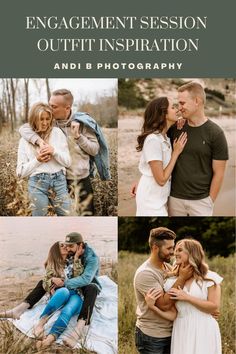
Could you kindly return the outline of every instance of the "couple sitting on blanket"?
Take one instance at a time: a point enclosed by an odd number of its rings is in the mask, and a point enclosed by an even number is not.
[[[21,304],[10,310],[0,313],[0,318],[11,318],[18,319],[25,310],[33,307],[42,297],[46,293],[50,294],[50,299],[40,316],[39,322],[32,330],[37,341],[36,345],[38,349],[42,349],[51,345],[64,331],[67,327],[70,320],[74,315],[78,315],[78,320],[77,325],[72,334],[63,341],[66,346],[74,347],[80,337],[82,337],[84,326],[89,325],[96,298],[101,289],[101,285],[97,278],[99,267],[99,260],[93,249],[88,246],[83,240],[82,236],[74,231],[66,236],[65,242],[56,242],[51,247],[45,265],[46,273],[43,280],[41,280]],[[44,327],[52,314],[59,309],[61,309],[60,314],[46,337],[44,333]]]

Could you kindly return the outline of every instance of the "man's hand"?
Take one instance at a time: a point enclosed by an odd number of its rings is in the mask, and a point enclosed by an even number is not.
[[[153,288],[149,289],[149,290],[145,296],[145,300],[149,308],[152,309],[154,306],[155,308],[155,303],[157,299],[161,297],[163,294],[163,290],[154,288]]]
[[[78,246],[77,244],[77,250],[75,254],[75,257],[73,258],[78,259],[84,252],[83,244],[79,244]]]
[[[71,132],[73,137],[77,139],[80,137],[80,123],[75,121],[72,121],[71,124]]]
[[[38,138],[36,142],[36,145],[38,145],[40,149],[40,150],[48,144],[43,140],[44,139]]]
[[[55,277],[51,277],[53,278],[51,279],[54,285],[55,283],[56,287],[63,287],[64,285],[64,280],[60,278]]]
[[[138,184],[139,183],[135,182],[131,185],[130,194],[132,197],[135,197],[136,195]]]
[[[179,277],[183,279],[185,281],[192,277],[193,273],[193,267],[189,264],[185,266],[181,264],[179,268]]]
[[[218,321],[220,315],[220,311],[217,310],[214,312],[210,314],[214,317],[212,318],[214,318]]]
[[[188,300],[188,296],[189,296],[186,292],[181,289],[181,287],[178,287],[178,289],[172,288],[168,291],[168,294],[171,296],[170,299],[175,300],[187,301]]]

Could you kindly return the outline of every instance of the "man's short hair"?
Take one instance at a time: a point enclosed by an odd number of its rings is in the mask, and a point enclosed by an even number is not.
[[[65,102],[68,103],[71,107],[73,103],[73,101],[74,99],[72,94],[71,91],[70,91],[66,89],[59,89],[57,90],[56,90],[52,92],[52,96],[59,96],[59,95],[64,97]]]
[[[202,99],[203,104],[207,103],[206,102],[206,95],[204,89],[200,83],[196,82],[190,82],[183,85],[178,88],[178,92],[182,92],[187,91],[191,94],[192,97],[198,97]]]
[[[159,228],[155,228],[150,231],[149,240],[149,245],[151,249],[154,244],[155,244],[159,247],[163,245],[165,240],[175,240],[176,236],[176,234],[171,230],[167,228],[163,227],[157,227]]]

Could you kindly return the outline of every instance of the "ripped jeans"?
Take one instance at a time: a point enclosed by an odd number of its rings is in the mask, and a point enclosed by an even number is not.
[[[71,203],[67,188],[67,183],[66,178],[62,170],[55,173],[41,173],[30,177],[28,183],[28,188],[29,196],[31,204],[32,216],[46,216],[48,211],[48,206],[52,205],[57,216],[66,216],[70,214]]]

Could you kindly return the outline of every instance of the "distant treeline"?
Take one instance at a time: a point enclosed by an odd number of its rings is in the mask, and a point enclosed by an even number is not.
[[[36,101],[42,101],[40,97],[44,97],[43,101],[48,102],[52,91],[50,79],[18,79],[14,78],[8,79],[0,79],[0,134],[4,126],[12,132],[13,132],[23,123],[27,122],[30,108]],[[75,111],[84,111],[91,115],[101,126],[108,127],[117,127],[117,93],[115,90],[108,95],[102,94],[97,96],[95,102],[91,103],[91,99],[89,96],[80,103],[76,95],[74,98],[74,105]]]
[[[145,217],[119,217],[119,250],[126,250],[141,253],[149,251],[148,240],[150,230],[153,228],[162,226],[167,227],[174,231],[177,235],[177,240],[188,237],[192,237],[200,241],[203,247],[206,251],[209,257],[220,255],[226,257],[235,251],[235,218],[231,217],[174,217],[176,218],[158,217],[149,218]]]
[[[118,114],[117,109],[117,97],[116,93],[112,94],[114,95],[108,96],[97,97],[96,102],[97,103],[92,103],[88,101],[83,103],[79,105],[77,110],[89,113],[102,127],[115,128],[117,127],[117,118]]]
[[[118,79],[118,105],[124,107],[128,109],[133,109],[144,108],[148,102],[157,96],[157,92],[167,91],[177,91],[178,87],[186,83],[186,81],[179,79],[147,79]],[[235,81],[232,79],[222,79],[221,86],[216,80],[217,89],[213,89],[205,86],[205,91],[208,99],[217,98],[220,100],[219,104],[224,102],[226,95],[230,94],[235,92]],[[214,80],[210,83],[206,79],[206,85],[209,84],[212,86],[214,85]]]

